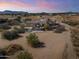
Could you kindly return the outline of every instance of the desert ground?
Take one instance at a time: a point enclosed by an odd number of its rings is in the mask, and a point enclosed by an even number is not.
[[[34,59],[78,59],[74,50],[74,46],[72,45],[71,38],[71,32],[70,34],[71,31],[70,30],[71,26],[61,22],[67,20],[73,21],[71,20],[79,22],[79,15],[77,16],[69,16],[61,15],[63,16],[58,15],[54,16],[43,16],[46,17],[52,20],[55,20],[59,23],[65,26],[66,29],[67,30],[61,33],[56,33],[53,31],[48,31],[38,32],[34,32],[38,37],[40,41],[44,43],[44,47],[36,48],[34,48],[28,45],[26,37],[27,36],[31,33],[27,32],[19,35],[23,36],[19,38],[11,41],[4,39],[1,38],[1,31],[0,34],[0,48],[4,48],[9,45],[12,44],[17,44],[21,45],[24,49],[24,50],[28,50],[28,52],[32,54],[33,58]],[[30,18],[36,20],[38,20],[42,17],[36,16],[28,16],[30,17],[26,16],[28,17],[21,17],[26,19]],[[6,15],[8,16],[4,15],[5,16],[1,15],[0,14],[0,18],[11,18],[9,19],[14,18],[16,18],[16,16],[12,16]],[[15,59],[17,58],[13,55],[14,56],[10,56],[9,59]]]
[[[8,46],[8,45],[13,43],[13,44],[17,43],[15,44],[19,44],[24,47],[24,49],[29,51],[32,55],[34,59],[76,59],[77,58],[73,49],[72,43],[70,37],[70,29],[69,31],[70,27],[71,26],[64,24],[66,27],[67,29],[68,30],[62,33],[55,33],[52,31],[38,32],[36,32],[37,36],[38,36],[40,41],[43,42],[45,47],[39,48],[33,48],[29,46],[28,46],[27,42],[26,37],[29,33],[26,32],[25,34],[20,34],[23,36],[21,38],[11,41],[10,41],[3,39],[0,38],[0,48],[4,48],[4,47]],[[10,59],[15,59],[11,57]]]

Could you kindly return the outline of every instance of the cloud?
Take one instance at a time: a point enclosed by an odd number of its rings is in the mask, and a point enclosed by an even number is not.
[[[8,2],[5,1],[1,2],[0,3],[1,4],[9,4],[18,6],[22,7],[25,6],[23,7],[27,6],[25,7],[31,7],[32,5],[27,3],[23,3],[18,1],[9,2],[11,1]]]
[[[10,9],[11,10],[18,10],[27,11],[25,10],[32,12],[42,12],[47,11],[51,12],[57,10],[61,11],[62,10],[68,10],[66,9],[70,8],[70,4],[68,3],[67,3],[60,1],[60,2],[57,0],[0,0],[0,10]]]
[[[31,8],[33,6],[30,4],[26,4],[19,2],[0,2],[0,9],[6,10],[4,9],[11,9],[9,10],[15,9],[19,10],[20,8],[20,10],[25,9],[23,10]]]
[[[36,2],[36,6],[40,9],[44,11],[48,11],[52,10],[52,11],[58,7],[58,3],[54,2],[50,2],[50,0],[48,3],[48,0],[35,0]]]

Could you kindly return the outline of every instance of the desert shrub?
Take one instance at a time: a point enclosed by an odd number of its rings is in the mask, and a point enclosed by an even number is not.
[[[79,28],[75,28],[71,29],[71,39],[75,41],[75,39],[78,43],[79,37]]]
[[[27,40],[28,44],[29,44],[33,47],[37,47],[38,43],[39,45],[39,40],[37,35],[35,33],[31,33],[31,35],[30,33],[28,37],[27,35]]]
[[[49,25],[48,24],[44,24],[44,29],[45,31],[49,29]]]
[[[21,16],[17,16],[15,20],[21,23]]]
[[[4,31],[2,34],[2,38],[9,40],[13,40],[19,37],[19,34],[15,31]]]
[[[6,55],[6,51],[4,49],[0,49],[0,57],[1,55],[5,56]]]
[[[25,29],[21,28],[16,30],[18,31],[16,32],[21,33],[25,33]]]
[[[12,26],[15,25],[19,25],[20,23],[14,19],[15,20],[10,20],[9,19],[8,24]]]
[[[79,25],[79,22],[77,21],[69,20],[65,21],[67,20],[63,21],[63,23],[65,23],[69,25],[74,26]]]
[[[3,32],[5,30],[1,29],[0,28],[0,32]]]
[[[27,52],[21,51],[23,52],[20,52],[17,56],[18,59],[33,59],[32,55],[26,51]]]
[[[17,44],[12,44],[3,49],[6,51],[7,55],[13,55],[18,52],[24,50],[23,47]]]
[[[0,29],[5,29],[3,30],[10,29],[12,28],[7,24],[0,24]]]
[[[79,47],[78,41],[79,43],[79,29],[78,28],[74,28],[72,29],[71,30],[71,39],[75,46],[77,46],[78,45]]]
[[[25,29],[23,27],[17,28],[19,27],[14,27],[14,30],[18,33],[25,33]]]
[[[4,56],[3,57],[0,57],[0,59],[7,59],[9,57],[4,57],[7,56],[6,51],[2,49],[0,49],[0,56]]]
[[[20,26],[22,28],[26,27],[26,24],[25,23],[21,23]]]
[[[75,27],[71,29],[71,38],[73,45],[76,49],[73,50],[75,50],[78,57],[79,57],[79,28]]]
[[[66,26],[60,25],[56,27],[55,32],[57,33],[61,33],[66,30],[65,27]]]
[[[16,30],[19,28],[16,26],[14,26],[13,29]]]
[[[78,42],[74,42],[73,45],[73,46],[78,47],[79,47],[79,43]]]

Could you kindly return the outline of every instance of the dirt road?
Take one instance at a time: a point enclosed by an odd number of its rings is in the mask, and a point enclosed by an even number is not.
[[[66,58],[64,59],[78,59],[74,50],[74,46],[72,44],[71,39],[70,35],[71,37],[70,30],[71,26],[67,25],[68,24],[60,23],[65,26],[68,31],[68,32],[65,34],[69,36],[67,37],[66,42],[66,46],[64,52],[65,50],[63,58],[65,55]]]

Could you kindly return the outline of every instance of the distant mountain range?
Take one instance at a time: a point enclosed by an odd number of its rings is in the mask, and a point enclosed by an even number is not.
[[[24,14],[29,12],[19,11],[14,11],[6,10],[4,11],[0,11],[0,14]]]
[[[0,14],[29,14],[28,12],[22,11],[16,11],[6,10],[4,11],[0,11]],[[59,13],[50,13],[51,14],[79,14],[79,12],[61,12]],[[31,14],[50,14],[45,12],[41,12],[43,13],[29,13]]]

